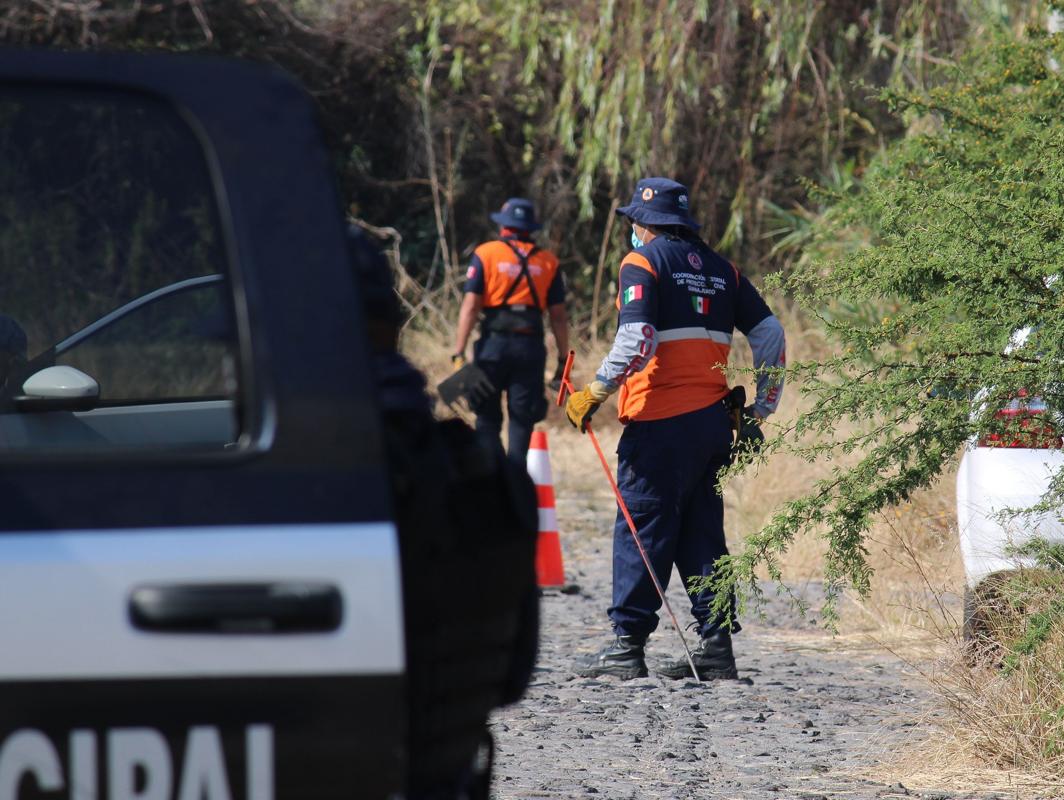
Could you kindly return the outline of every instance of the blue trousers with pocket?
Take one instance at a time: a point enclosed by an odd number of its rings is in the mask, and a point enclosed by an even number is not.
[[[727,553],[723,522],[723,499],[716,489],[717,473],[728,464],[732,434],[728,412],[723,401],[705,408],[665,419],[627,424],[618,445],[618,485],[661,585],[667,588],[674,563],[686,586],[689,578],[712,575],[714,561]],[[607,612],[618,635],[647,636],[656,629],[661,601],[619,508],[614,531],[613,558],[613,603]],[[723,621],[710,613],[716,595],[706,589],[691,596],[692,613],[704,638],[721,627]]]
[[[499,447],[503,419],[501,401],[505,392],[508,420],[508,442],[507,455],[520,469],[525,469],[528,448],[534,424],[545,418],[547,409],[544,379],[546,349],[542,334],[491,333],[482,336],[474,345],[474,361],[486,374],[495,388],[494,393],[473,408],[476,415],[476,430],[492,447]]]

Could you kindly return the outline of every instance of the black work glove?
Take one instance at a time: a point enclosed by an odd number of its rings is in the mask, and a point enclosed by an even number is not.
[[[760,426],[761,420],[754,415],[753,405],[742,408],[736,438],[731,450],[731,462],[741,453],[757,454],[764,444],[765,438]]]
[[[556,370],[548,385],[551,392],[556,393],[560,390],[566,362],[566,358],[559,357],[557,364]]]

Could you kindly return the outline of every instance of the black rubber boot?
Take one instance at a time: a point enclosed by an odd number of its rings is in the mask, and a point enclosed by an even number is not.
[[[721,630],[701,639],[696,648],[692,650],[691,655],[700,680],[738,679],[738,675],[732,648],[731,638],[729,632]],[[692,678],[691,665],[685,656],[681,656],[678,660],[670,661],[655,669],[656,673],[662,676],[675,679]]]
[[[605,647],[597,653],[581,657],[576,661],[575,672],[581,677],[597,677],[607,675],[618,677],[625,680],[648,676],[644,650],[646,638],[626,635],[618,635],[613,643]]]

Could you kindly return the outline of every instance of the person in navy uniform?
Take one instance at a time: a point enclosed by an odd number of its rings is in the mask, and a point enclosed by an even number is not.
[[[518,470],[494,448],[485,453],[484,441],[459,420],[436,421],[422,375],[398,350],[398,336],[403,320],[389,264],[381,252],[356,225],[347,229],[348,256],[360,288],[383,437],[388,459],[404,590],[407,696],[408,800],[486,800],[490,797],[491,769],[488,718],[491,709],[518,701],[531,678],[538,644],[539,604],[534,565],[536,526],[536,493],[523,463]],[[482,570],[491,577],[462,582],[465,589],[448,592],[447,602],[440,602],[435,577],[455,569]],[[462,691],[455,694],[449,682],[437,680],[441,664],[461,671]],[[489,638],[468,635],[488,625],[505,629]],[[469,557],[469,547],[477,553],[473,562]]]
[[[456,370],[465,365],[465,345],[479,316],[481,335],[474,347],[474,361],[495,387],[495,392],[473,404],[477,431],[490,445],[499,446],[502,421],[501,396],[506,393],[508,421],[508,457],[523,469],[534,424],[545,417],[547,409],[544,381],[545,355],[543,316],[546,311],[557,346],[558,362],[553,381],[555,387],[561,376],[569,346],[564,284],[556,255],[535,245],[531,234],[541,227],[530,200],[516,197],[508,199],[499,211],[489,215],[499,227],[499,237],[476,247],[467,275],[459,317],[452,365]]]
[[[750,414],[761,421],[778,407],[783,383],[775,368],[785,365],[784,329],[749,280],[697,236],[699,225],[690,217],[687,188],[666,178],[645,178],[638,183],[631,203],[616,212],[630,220],[632,249],[623,259],[619,271],[618,326],[613,344],[590,384],[570,396],[565,410],[570,421],[582,431],[598,406],[618,391],[618,416],[625,427],[618,445],[618,484],[661,585],[667,586],[674,563],[683,581],[712,575],[714,562],[727,553],[723,524],[723,499],[716,489],[718,472],[729,463],[733,434],[728,405],[729,390],[724,372],[735,328],[748,337],[757,371],[757,393]],[[657,625],[660,600],[622,515],[618,513],[614,531],[612,604],[608,611],[616,639],[602,650],[578,660],[577,674],[588,677],[610,674],[626,679],[648,675],[643,646]],[[716,595],[704,589],[690,599],[701,640],[691,654],[701,679],[737,678],[730,633],[740,630],[734,621],[730,630],[711,610]],[[682,656],[655,671],[672,679],[692,676],[688,661]]]

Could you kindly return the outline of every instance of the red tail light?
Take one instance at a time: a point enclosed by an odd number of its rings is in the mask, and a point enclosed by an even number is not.
[[[1007,407],[997,412],[995,418],[1006,421],[1007,430],[997,433],[989,433],[979,439],[978,445],[982,447],[1022,448],[1031,449],[1058,449],[1064,445],[1061,434],[1048,414],[1045,404],[1040,399],[1022,396],[1009,403]]]

